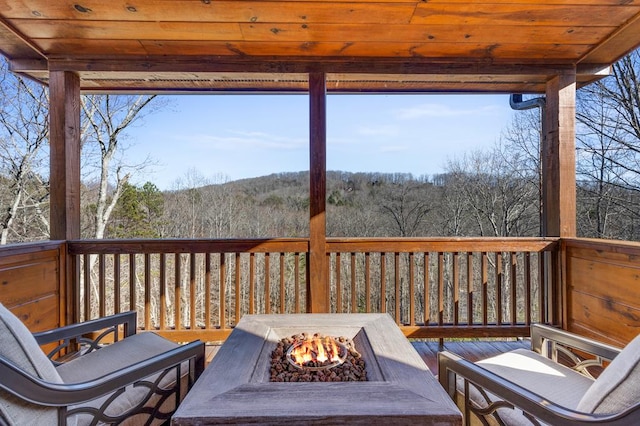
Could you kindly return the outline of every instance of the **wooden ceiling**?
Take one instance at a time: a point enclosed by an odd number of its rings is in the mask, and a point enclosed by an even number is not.
[[[640,45],[640,0],[424,0],[420,1],[318,0],[297,1],[203,0],[0,0],[0,50],[10,61],[11,68],[47,84],[49,70],[72,70],[80,73],[82,89],[95,92],[106,91],[307,91],[309,72],[327,72],[327,90],[341,92],[438,91],[543,93],[546,81],[553,76],[576,69],[578,82],[585,84],[606,74],[607,66]]]

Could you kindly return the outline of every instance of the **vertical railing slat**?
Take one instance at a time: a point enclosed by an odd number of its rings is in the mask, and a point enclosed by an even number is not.
[[[525,280],[525,285],[524,294],[525,300],[524,304],[525,310],[525,325],[530,325],[532,321],[532,311],[531,306],[532,300],[531,293],[532,289],[531,282],[531,252],[525,252],[523,262],[524,262],[523,271],[524,276]]]
[[[460,285],[459,262],[459,253],[454,251],[453,256],[453,324],[457,326],[459,323],[459,318],[460,300],[459,295]]]
[[[236,325],[237,325],[242,316],[241,305],[242,300],[241,287],[241,255],[238,251],[235,254],[235,310],[234,321]]]
[[[180,253],[174,253],[174,275],[175,279],[174,286],[174,329],[179,331],[182,327],[181,326],[181,257]]]
[[[133,254],[129,254],[129,293],[130,291],[129,300],[129,310],[137,310],[137,294],[136,283],[137,279],[136,264],[136,255],[132,253]]]
[[[386,290],[387,292],[386,285],[386,253],[382,252],[380,256],[380,274],[381,278],[380,285],[380,313],[387,313],[386,304]]]
[[[91,283],[90,260],[92,255],[86,253],[83,257],[84,293],[84,316],[83,321],[86,321],[92,319],[91,310]]]
[[[341,268],[341,253],[337,252],[335,256],[335,272],[336,294],[336,313],[342,313],[342,303]]]
[[[264,292],[265,290],[265,314],[270,314],[271,313],[270,278],[270,253],[266,252],[264,259],[264,267],[265,273],[264,279],[265,287]]]
[[[204,325],[205,329],[211,329],[212,325],[211,321],[212,319],[211,305],[212,303],[212,283],[211,260],[211,253],[207,252],[204,257],[204,268],[205,272],[204,287],[204,302],[205,306],[204,311]]]
[[[518,283],[517,276],[517,254],[511,251],[510,256],[511,271],[510,276],[510,284],[511,296],[510,294],[511,302],[511,324],[516,326],[517,320],[517,287]]]
[[[445,310],[444,301],[444,252],[438,252],[438,281],[437,285],[438,291],[437,297],[438,307],[438,325],[442,326],[444,322],[444,308]]]
[[[395,251],[394,256],[394,271],[395,305],[395,317],[396,323],[401,324],[401,288],[400,284],[401,280],[400,267],[400,253]]]
[[[482,274],[481,278],[482,288],[482,325],[485,326],[488,324],[488,256],[487,252],[481,252]]]
[[[366,251],[365,256],[365,272],[364,270],[365,276],[364,282],[365,288],[365,312],[370,314],[371,310],[371,292],[370,269],[370,253]]]
[[[145,273],[144,282],[144,287],[145,291],[144,300],[144,326],[145,330],[152,330],[151,321],[151,257],[149,253],[145,253],[144,258],[144,275]]]
[[[219,260],[219,325],[221,329],[227,329],[226,314],[226,253],[220,253]]]
[[[121,291],[120,287],[121,283],[121,277],[120,270],[121,266],[120,261],[120,254],[114,254],[113,259],[113,271],[114,293],[114,314],[117,314],[121,312],[121,305],[120,307],[121,299]]]
[[[495,275],[496,297],[496,323],[501,326],[503,322],[503,311],[502,313],[503,305],[502,301],[503,293],[503,270],[502,253],[498,251],[495,256],[496,260],[495,265]]]
[[[98,296],[99,306],[99,317],[103,317],[106,316],[106,280],[105,255],[101,253],[98,257],[98,270],[99,292]]]
[[[280,253],[279,258],[279,277],[280,291],[279,289],[280,295],[280,313],[282,314],[286,313],[286,297],[284,270],[284,253]]]
[[[255,257],[255,253],[250,253],[249,258],[249,314],[256,314],[255,305],[255,285],[256,287],[255,280],[256,279],[255,272],[255,264],[256,260]]]
[[[166,330],[167,326],[166,320],[167,303],[166,296],[167,274],[166,254],[161,252],[160,256],[159,263],[160,272],[159,270],[159,301],[160,305],[159,320],[159,330]]]
[[[414,254],[412,251],[409,255],[409,296],[408,294],[409,302],[409,324],[414,327],[415,324],[415,263],[414,265],[415,259]]]
[[[357,297],[356,290],[357,292],[356,279],[356,260],[355,253],[350,253],[351,277],[351,312],[354,313],[358,312],[357,305]]]
[[[544,273],[545,269],[545,252],[540,252],[538,256],[539,290],[539,321],[543,323],[549,322],[547,311],[546,302],[546,284],[545,286],[546,278]]]
[[[298,251],[294,255],[294,272],[295,276],[294,281],[295,293],[294,297],[295,301],[295,313],[300,313],[300,281],[299,272],[300,274],[299,267],[300,257]]]
[[[466,261],[467,283],[467,325],[474,325],[474,281],[473,268],[474,252],[467,252],[466,255],[467,263]]]
[[[190,300],[189,306],[190,330],[196,330],[196,321],[197,317],[196,304],[197,295],[196,286],[196,253],[190,253],[189,278],[189,296]]]
[[[423,294],[424,302],[424,311],[423,315],[424,325],[427,326],[430,324],[430,318],[431,314],[430,305],[430,286],[429,269],[429,265],[430,257],[428,252],[424,252],[424,262],[423,266],[424,270],[423,272],[424,278],[424,296]]]

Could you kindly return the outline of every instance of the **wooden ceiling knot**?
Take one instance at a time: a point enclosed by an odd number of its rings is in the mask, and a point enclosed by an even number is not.
[[[92,12],[92,10],[79,4],[75,4],[74,7],[75,10],[81,13],[88,13]]]

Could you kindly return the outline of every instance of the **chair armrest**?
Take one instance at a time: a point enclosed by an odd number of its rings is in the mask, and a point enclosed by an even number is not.
[[[47,354],[47,357],[55,363],[54,358],[64,353],[64,349],[77,356],[91,352],[99,348],[103,340],[106,336],[113,335],[113,341],[120,340],[120,326],[123,326],[123,333],[122,339],[135,334],[137,326],[137,315],[136,311],[130,311],[75,324],[61,327],[56,329],[35,333],[33,335],[39,345],[55,342],[59,344]],[[79,350],[80,344],[86,345],[81,352]],[[90,334],[100,332],[98,336],[89,336]]]
[[[74,338],[90,333],[103,330],[107,328],[117,331],[118,326],[124,325],[124,336],[125,338],[136,333],[137,317],[136,311],[130,311],[75,324],[68,325],[62,327],[33,334],[39,345],[45,344],[62,340]]]
[[[81,383],[61,384],[47,382],[26,373],[6,358],[0,357],[0,375],[3,379],[0,383],[1,388],[22,399],[39,405],[52,406],[66,406],[79,404],[115,391],[151,375],[179,365],[188,360],[190,361],[191,383],[195,381],[204,368],[205,347],[203,342],[194,341],[133,365],[92,380]]]
[[[608,415],[596,415],[578,412],[556,404],[461,357],[447,351],[438,353],[439,381],[452,398],[456,398],[456,375],[463,378],[538,419],[546,423],[560,426],[567,425],[595,425],[599,424],[618,425],[640,424],[640,402],[624,412]]]
[[[546,325],[540,324],[534,324],[531,328],[531,342],[533,350],[545,356],[550,357],[550,348],[552,353],[554,344],[559,344],[565,347],[579,350],[609,361],[613,360],[621,351],[622,349],[560,329]]]

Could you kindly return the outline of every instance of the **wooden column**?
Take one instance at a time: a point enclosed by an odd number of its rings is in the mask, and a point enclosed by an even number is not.
[[[50,107],[49,105],[50,127],[49,131],[50,143],[50,239],[55,240],[80,239],[80,96],[80,80],[77,74],[67,71],[51,71],[49,85]],[[60,273],[65,282],[60,295],[61,325],[79,322],[79,302],[76,287],[78,279],[76,260],[63,254],[60,268],[66,268]]]
[[[310,118],[310,217],[309,280],[307,284],[307,311],[313,313],[324,313],[329,312],[329,294],[326,249],[326,85],[325,74],[321,72],[309,74]]]
[[[51,240],[65,240],[76,239],[80,237],[80,84],[78,74],[66,71],[51,71],[49,84],[50,94],[50,236]]]
[[[546,96],[546,106],[543,126],[544,132],[541,154],[542,176],[542,236],[576,237],[576,173],[575,128],[576,76],[574,72],[560,75],[555,77],[547,83]]]

